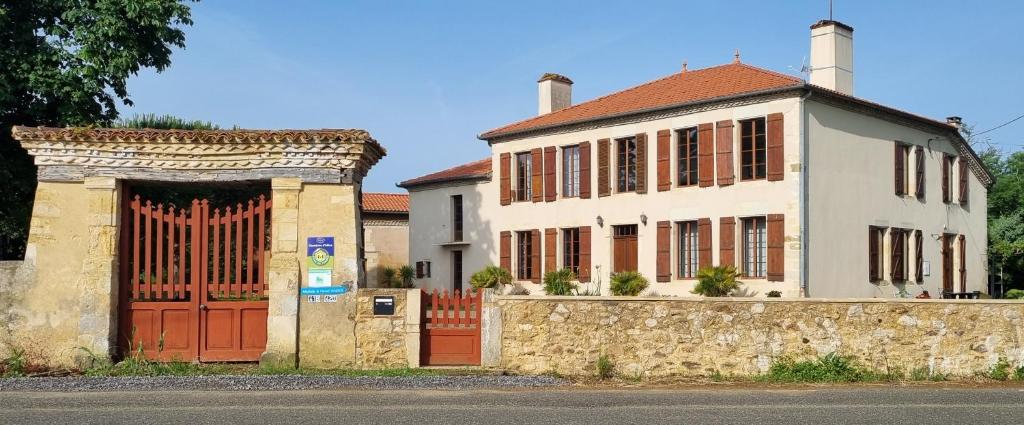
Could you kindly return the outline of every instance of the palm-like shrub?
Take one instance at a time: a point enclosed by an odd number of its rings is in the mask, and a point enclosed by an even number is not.
[[[398,277],[398,272],[394,267],[385,266],[380,269],[380,283],[383,287],[394,288],[400,287],[401,282]]]
[[[481,289],[484,288],[494,288],[505,285],[510,285],[512,282],[512,277],[510,273],[501,267],[491,265],[473,274],[470,278],[470,284],[475,288]]]
[[[723,297],[728,296],[738,289],[742,283],[736,279],[739,275],[737,269],[733,266],[712,266],[698,270],[697,277],[697,283],[692,293],[708,297]]]
[[[413,288],[413,278],[415,273],[413,267],[409,265],[403,265],[398,269],[397,274],[402,286],[406,288]]]
[[[562,270],[552,271],[545,274],[543,280],[544,290],[547,295],[573,295],[577,288],[576,277],[574,273],[569,269],[560,269]]]
[[[610,290],[612,295],[625,296],[637,296],[649,286],[649,282],[641,273],[634,271],[628,271],[624,272],[616,273],[611,276],[611,281]]]

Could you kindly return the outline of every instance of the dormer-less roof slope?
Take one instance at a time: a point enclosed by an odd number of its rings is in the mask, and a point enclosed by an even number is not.
[[[491,158],[487,158],[460,165],[444,170],[404,181],[398,184],[399,187],[407,188],[431,184],[459,181],[488,180],[491,176]]]
[[[389,193],[380,193],[364,192],[362,195],[362,209],[364,212],[387,213],[409,213],[409,199],[407,194]]]

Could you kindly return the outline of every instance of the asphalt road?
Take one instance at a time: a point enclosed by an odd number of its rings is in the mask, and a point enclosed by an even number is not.
[[[782,424],[845,424],[878,423],[907,424],[1024,424],[1024,389],[1009,387],[974,389],[929,387],[925,388],[880,386],[867,388],[761,389],[598,390],[554,389],[447,391],[432,390],[227,392],[223,391],[167,392],[0,393],[0,424],[48,424],[180,423],[197,424],[262,423],[315,424],[324,423],[365,424],[384,423],[407,424],[447,423],[452,424],[585,424],[589,425],[635,423]]]

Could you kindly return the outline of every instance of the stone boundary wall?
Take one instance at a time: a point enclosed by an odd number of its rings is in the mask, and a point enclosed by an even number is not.
[[[1024,363],[1024,302],[1001,300],[760,299],[716,298],[693,300],[659,298],[498,296],[493,302],[500,311],[500,366],[514,372],[532,374],[553,372],[569,375],[594,375],[597,359],[604,353],[613,363],[617,373],[630,377],[680,375],[684,376],[731,375],[751,375],[766,372],[774,360],[785,356],[796,359],[816,358],[834,352],[855,357],[863,365],[884,371],[896,368],[908,372],[920,368],[957,377],[986,371],[1002,357],[1015,367]]]
[[[0,359],[7,357],[10,353],[13,341],[11,326],[19,321],[16,308],[25,291],[26,279],[22,278],[22,271],[23,261],[0,261]]]
[[[420,306],[419,289],[359,289],[357,292],[355,326],[356,366],[360,368],[398,368],[419,366]],[[374,296],[395,296],[395,315],[385,316],[374,316],[373,311]]]

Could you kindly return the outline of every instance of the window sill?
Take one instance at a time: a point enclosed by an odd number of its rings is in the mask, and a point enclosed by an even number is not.
[[[446,247],[463,246],[467,246],[471,244],[469,241],[464,240],[462,241],[452,241],[444,242],[437,244],[437,246]]]

